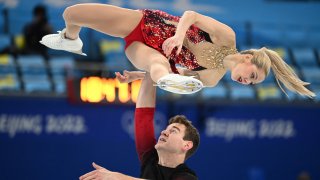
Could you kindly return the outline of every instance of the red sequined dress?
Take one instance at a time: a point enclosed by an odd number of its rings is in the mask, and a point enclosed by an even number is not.
[[[164,55],[164,53],[162,49],[162,45],[165,40],[175,35],[176,26],[179,21],[180,17],[171,15],[159,10],[142,10],[143,14],[144,14],[141,25],[142,34],[146,44],[160,52]],[[183,46],[180,54],[175,56],[175,49],[171,54],[169,60],[171,68],[174,73],[178,73],[175,64],[178,64],[187,68],[191,70],[199,70],[206,69],[198,64],[197,60],[195,56],[187,47]],[[196,44],[205,41],[213,43],[212,42],[208,34],[200,29],[193,24],[186,32],[186,37],[189,42]]]

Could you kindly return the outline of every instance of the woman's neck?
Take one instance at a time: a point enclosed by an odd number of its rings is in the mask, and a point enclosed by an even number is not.
[[[231,54],[227,56],[223,59],[223,64],[226,70],[232,70],[236,65],[238,63],[243,59],[243,55],[239,53],[235,53],[237,54]]]

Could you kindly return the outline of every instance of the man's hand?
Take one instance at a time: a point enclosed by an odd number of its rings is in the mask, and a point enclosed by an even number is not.
[[[124,70],[122,75],[120,72],[115,72],[116,77],[119,81],[121,83],[129,83],[136,80],[141,79],[143,79],[145,75],[145,72],[139,71],[130,71]]]
[[[94,163],[92,163],[92,166],[96,169],[79,177],[80,180],[141,180],[143,179],[136,178],[122,174],[117,172],[113,172],[108,170],[105,168],[98,165]]]
[[[117,177],[117,173],[115,172],[110,171],[94,163],[92,163],[92,164],[95,169],[95,170],[92,171],[83,175],[78,179],[83,180],[92,180],[90,179],[99,180],[114,180],[118,179]]]

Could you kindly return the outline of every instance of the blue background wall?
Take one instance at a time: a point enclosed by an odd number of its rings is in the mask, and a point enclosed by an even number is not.
[[[132,121],[134,106],[130,105],[103,105],[71,104],[63,99],[23,98],[0,98],[0,169],[1,179],[75,179],[92,169],[91,162],[96,162],[111,170],[126,173],[135,176],[139,176],[139,164],[135,150],[133,135],[133,121]],[[297,106],[288,107],[269,105],[235,105],[201,106],[165,103],[160,101],[157,107],[156,126],[157,132],[165,126],[167,118],[173,114],[186,114],[200,130],[201,136],[201,144],[197,154],[187,162],[198,174],[201,179],[280,179],[294,179],[302,171],[308,171],[315,180],[320,178],[319,168],[320,164],[319,120],[320,112],[318,107],[311,107]]]

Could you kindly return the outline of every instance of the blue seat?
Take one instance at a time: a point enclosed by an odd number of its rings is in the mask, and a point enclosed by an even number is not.
[[[4,54],[0,55],[0,65],[5,66],[12,66],[16,65],[14,63],[14,57],[12,55],[8,54]]]
[[[216,87],[210,88],[204,88],[201,92],[202,97],[205,99],[210,98],[227,98],[228,92],[226,87],[225,87],[224,83],[220,83],[215,86]]]
[[[101,39],[97,39],[97,41],[99,44],[100,52],[104,55],[111,52],[122,53],[124,48],[124,44],[123,40],[119,40],[118,38],[109,37]],[[102,38],[101,35],[105,36],[104,34],[98,33],[97,32],[93,34],[97,35],[94,37],[97,38]]]
[[[318,66],[316,59],[315,54],[313,50],[314,49],[308,48],[293,48],[292,50],[293,56],[296,62],[299,67],[312,66]]]
[[[21,89],[21,84],[17,76],[17,74],[13,73],[7,73],[9,74],[1,75],[0,78],[0,91],[20,91]]]
[[[308,39],[305,41],[309,46],[310,47],[320,48],[320,28],[316,28],[318,29],[310,30],[310,32],[308,32]]]
[[[0,55],[0,73],[1,75],[14,73],[18,72],[16,70],[16,66],[14,62],[14,58],[10,55],[6,54],[2,55]]]
[[[290,28],[292,29],[288,30],[285,32],[283,37],[279,39],[282,39],[286,46],[291,47],[304,47],[306,44],[306,40],[308,35],[306,30],[302,29]]]
[[[233,83],[229,83],[230,87],[230,98],[234,100],[243,99],[255,99],[256,96],[254,87],[253,86],[237,84]]]
[[[14,62],[14,58],[10,55],[4,54],[5,55],[0,55],[0,90],[10,90],[17,91],[21,89],[21,84],[18,78],[16,67]]]
[[[37,74],[46,75],[47,73],[47,69],[45,63],[45,61],[43,57],[39,55],[22,55],[24,56],[20,56],[17,58],[17,62],[20,67],[22,74]]]
[[[49,60],[49,64],[51,71],[52,74],[55,75],[65,75],[68,69],[69,70],[73,70],[75,65],[75,61],[73,57],[71,56],[58,56],[56,57],[51,57]]]
[[[255,45],[259,46],[263,45],[274,46],[283,45],[284,42],[283,42],[282,38],[284,34],[284,32],[279,29],[273,27],[271,28],[267,26],[264,26],[254,25],[252,31],[253,31],[252,38],[252,43]]]
[[[22,82],[24,83],[25,91],[28,93],[33,92],[37,92],[41,91],[46,92],[50,92],[52,86],[48,76],[47,69],[45,62],[43,57],[39,55],[22,55],[24,56],[20,56],[17,58],[17,62],[20,67],[22,75]]]
[[[315,84],[320,85],[320,68],[318,67],[305,67],[301,69],[302,75],[303,73],[304,80],[312,84]]]
[[[273,83],[267,83],[263,84],[264,83],[257,85],[257,96],[259,100],[278,100],[282,99],[283,92],[281,90],[278,86],[277,84]]]
[[[66,77],[62,75],[54,75],[53,78],[54,87],[54,91],[58,94],[61,94],[66,93]]]
[[[22,78],[22,80],[24,84],[25,90],[27,93],[38,92],[51,92],[52,85],[48,77],[47,76],[37,75],[23,75]]]
[[[0,50],[2,50],[6,48],[9,48],[11,45],[11,39],[10,35],[2,34],[0,34]]]
[[[62,94],[66,92],[66,79],[68,75],[68,73],[70,73],[74,74],[75,61],[73,57],[71,56],[59,56],[57,57],[51,57],[49,60],[49,65],[51,70],[53,83],[54,83],[54,91],[58,94]]]
[[[63,75],[57,75],[59,74],[55,75],[52,78],[53,85],[54,89],[53,87],[54,92],[58,94],[62,94],[66,93],[67,89],[67,78]]]
[[[278,85],[274,75],[273,72],[270,72],[266,79],[260,84],[257,85],[258,89],[257,87],[258,96],[259,98],[259,95],[263,97],[260,99],[281,99],[283,95],[282,96],[282,92],[279,86]],[[289,91],[286,91],[287,95],[289,95],[285,98],[289,101],[295,100],[297,98],[297,94],[293,92]],[[269,92],[271,93],[268,95],[264,93],[268,93]]]

